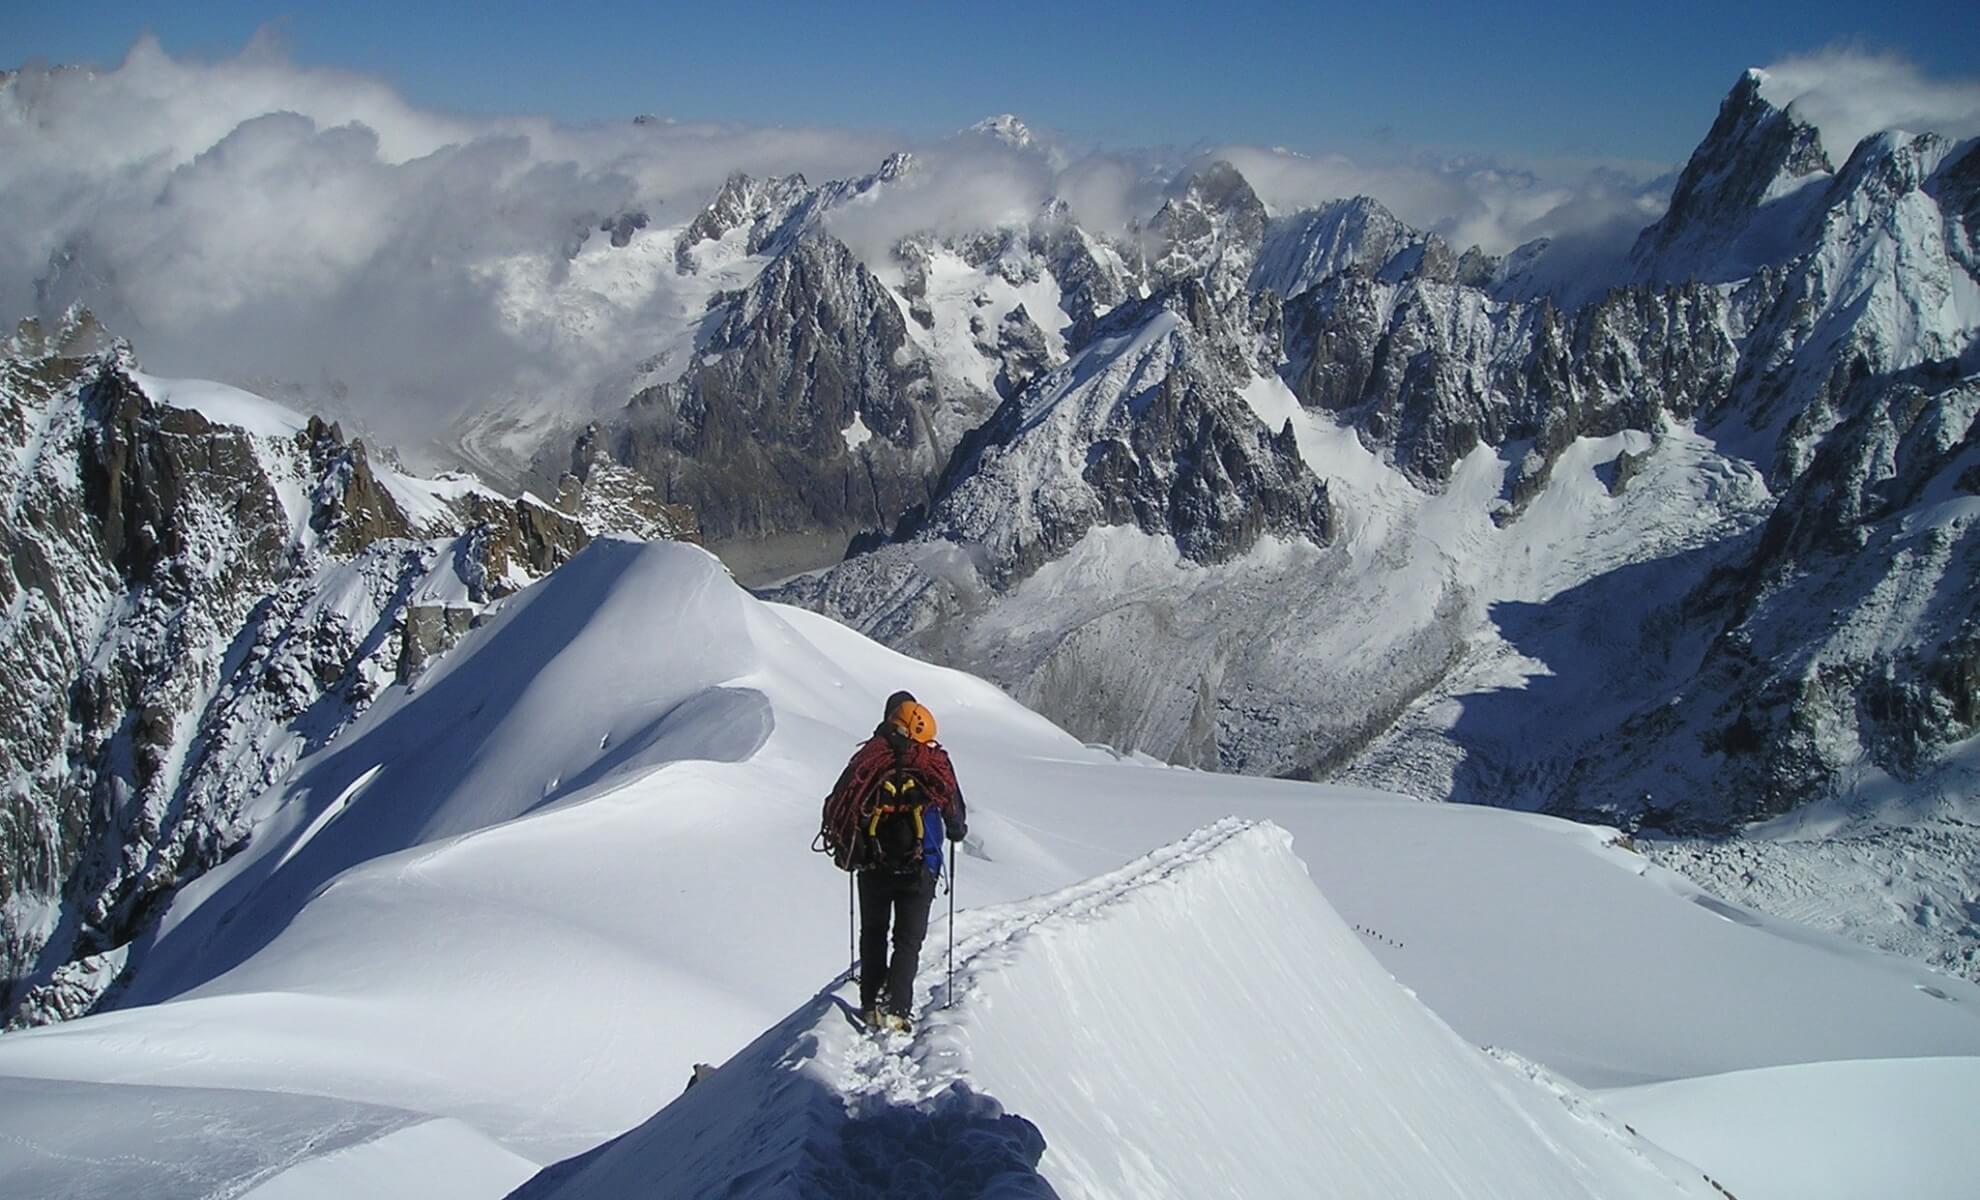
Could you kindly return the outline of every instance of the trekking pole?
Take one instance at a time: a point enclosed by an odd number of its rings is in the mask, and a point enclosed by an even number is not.
[[[848,929],[849,963],[848,972],[852,973],[858,962],[856,947],[855,924],[854,873],[848,870]]]
[[[954,847],[954,852],[950,857],[948,943],[948,976],[945,994],[945,1008],[952,1006],[953,1002],[954,957],[955,939],[955,884],[963,845],[958,841]]]

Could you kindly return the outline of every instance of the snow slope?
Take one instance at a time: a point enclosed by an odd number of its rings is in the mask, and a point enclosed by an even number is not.
[[[1736,1196],[1970,1196],[1980,1175],[1980,1147],[1971,1136],[1972,1113],[1980,1110],[1980,1061],[1969,1057],[1808,1064],[1677,1081],[1601,1096],[1604,1106],[1647,1136],[1685,1147],[1695,1157],[1713,1162],[1715,1176]]]
[[[602,540],[499,608],[409,688],[396,687],[257,802],[251,844],[179,894],[140,962],[126,1008],[0,1040],[0,1194],[90,1195],[91,1164],[125,1154],[133,1095],[152,1105],[146,1128],[186,1130],[155,1153],[157,1196],[234,1195],[335,1177],[316,1194],[426,1195],[404,1163],[431,1145],[424,1170],[519,1183],[528,1169],[579,1154],[640,1124],[674,1098],[694,1061],[722,1061],[782,1022],[845,963],[845,879],[807,850],[822,794],[895,687],[913,689],[936,713],[972,804],[971,838],[959,866],[963,944],[1015,914],[984,911],[1106,874],[1229,814],[1287,829],[1319,892],[1275,849],[1254,847],[1223,921],[1276,926],[1232,947],[1258,963],[1257,981],[1205,966],[1154,890],[1094,927],[1055,918],[1007,962],[1002,950],[973,958],[967,1000],[923,1034],[967,1051],[966,1080],[1035,1124],[1049,1150],[1044,1169],[1107,1175],[1109,1151],[1086,1122],[1114,1121],[1108,1139],[1149,1138],[1135,1178],[1190,1178],[1192,1154],[1165,1153],[1146,1111],[1113,1101],[1072,1122],[1050,1100],[1074,1060],[1115,1057],[1095,1083],[1131,1091],[1137,1043],[1182,1021],[1230,1060],[1321,1053],[1331,1071],[1391,1035],[1456,1072],[1460,1048],[1345,941],[1355,940],[1461,1039],[1533,1067],[1542,1104],[1588,1109],[1575,1088],[1628,1088],[1747,1071],[1845,1061],[1892,1080],[1910,1059],[1980,1060],[1980,988],[1719,902],[1620,845],[1613,833],[1526,814],[1419,803],[1380,793],[1168,769],[1082,745],[980,680],[901,657],[820,616],[755,601],[695,547]],[[1173,963],[1162,1010],[1130,1015],[1094,981],[1056,978],[1052,945]],[[364,1124],[332,1159],[305,1156],[272,1176],[241,1153],[237,1122],[210,1119],[220,1093],[228,1110],[282,1127],[247,1139],[274,1145],[340,1121]],[[1354,1120],[1354,1144],[1395,1147],[1419,1093],[1403,1077],[1363,1080],[1365,1102],[1302,1135],[1309,1141]],[[1015,1041],[998,1017],[1035,1001],[1079,1009],[1077,1055]],[[1284,1032],[1332,1013],[1356,1029],[1295,1052]],[[1928,1103],[1897,1090],[1874,1098],[1879,1118],[1928,1124]],[[1674,1124],[1664,1147],[1716,1175],[1713,1144]],[[1225,875],[1215,863],[1190,870],[1192,904],[1209,905]],[[1479,1091],[1465,1129],[1495,1128],[1508,1102]],[[1728,1106],[1713,1123],[1716,1136],[1771,1122],[1765,1113]],[[56,1127],[34,1111],[59,1089],[73,1116]],[[923,993],[939,975],[940,924],[924,960]],[[1270,1018],[1205,1024],[1188,1006]],[[271,1094],[325,1102],[285,1118]],[[1925,1151],[1927,1164],[1958,1162],[1948,1144]],[[1817,1142],[1805,1154],[1854,1153]]]
[[[1227,818],[1110,874],[1034,900],[973,911],[961,928],[956,992],[934,988],[921,1030],[880,1043],[858,1029],[846,997],[820,994],[699,1087],[609,1148],[548,1172],[518,1197],[596,1200],[655,1191],[669,1195],[917,1193],[932,1179],[946,1194],[1140,1198],[1233,1195],[1541,1197],[1716,1195],[1699,1173],[1647,1151],[1625,1131],[1579,1116],[1465,1043],[1399,987],[1313,887],[1284,830]]]

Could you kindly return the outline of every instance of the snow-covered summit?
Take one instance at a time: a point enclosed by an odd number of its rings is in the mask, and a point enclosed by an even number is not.
[[[1834,169],[1815,127],[1763,98],[1764,73],[1752,69],[1744,74],[1722,103],[1716,121],[1680,174],[1666,214],[1640,235],[1630,257],[1638,279],[1655,283],[1696,279],[1717,282],[1744,278],[1763,265],[1772,265],[1797,252],[1805,236],[1803,227]]]
[[[1168,198],[1149,221],[1151,271],[1154,279],[1165,283],[1188,278],[1200,279],[1219,308],[1243,298],[1266,233],[1267,209],[1242,173],[1228,161],[1219,159],[1205,164],[1173,184]]]
[[[984,119],[968,127],[964,132],[982,135],[1014,148],[1026,148],[1033,144],[1033,133],[1015,114],[1005,113]]]
[[[1433,237],[1406,225],[1370,196],[1360,196],[1333,202],[1275,219],[1267,229],[1250,282],[1253,289],[1270,290],[1289,300],[1344,270],[1356,268],[1398,280],[1419,265],[1420,251]],[[1409,250],[1419,251],[1415,258],[1404,255]]]
[[[1290,440],[1260,427],[1239,393],[1240,380],[1201,326],[1216,330],[1221,320],[1203,287],[1192,280],[1140,302],[1124,305],[1096,326],[1086,347],[1001,409],[983,431],[972,457],[959,465],[955,484],[932,508],[919,535],[976,547],[976,560],[992,579],[1013,581],[1063,553],[1095,527],[1130,523],[1152,536],[1170,538],[1184,558],[1205,563],[1228,560],[1267,536],[1301,537],[1323,545],[1332,535],[1326,489],[1299,458]]]

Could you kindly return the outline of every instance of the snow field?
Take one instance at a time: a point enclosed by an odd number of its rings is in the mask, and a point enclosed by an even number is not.
[[[602,541],[515,597],[409,688],[396,688],[257,803],[251,844],[177,897],[120,1010],[0,1038],[0,1087],[85,1087],[59,1130],[33,1118],[33,1101],[0,1104],[0,1194],[27,1178],[82,1190],[94,1163],[126,1153],[124,1097],[162,1085],[401,1112],[340,1152],[319,1194],[426,1195],[398,1149],[430,1145],[429,1170],[476,1178],[567,1158],[638,1126],[676,1097],[690,1067],[752,1045],[793,1070],[722,1072],[693,1093],[698,1107],[735,1090],[692,1153],[774,1173],[820,1121],[881,1145],[967,1133],[989,1172],[1102,1188],[1108,1177],[1202,1179],[1201,1166],[1157,1138],[1187,1105],[1288,1087],[1282,1062],[1358,1091],[1370,1151],[1399,1147],[1421,1093],[1411,1074],[1375,1071],[1365,1037],[1422,1052],[1435,1081],[1505,1081],[1496,1102],[1480,1091],[1454,1119],[1465,1137],[1498,1127],[1504,1107],[1573,1107],[1491,1065],[1461,1042],[1502,1047],[1579,1087],[1623,1087],[1807,1063],[1980,1056],[1980,988],[1719,903],[1588,827],[1502,811],[1417,803],[1393,795],[1148,766],[1080,743],[979,679],[910,660],[819,616],[753,600],[698,548]],[[963,972],[956,1008],[926,1022],[902,1077],[848,1063],[850,1028],[819,984],[845,965],[846,879],[808,850],[822,794],[897,686],[931,705],[971,803],[971,839],[959,865]],[[227,1195],[310,1168],[332,1147],[306,1149],[269,1180],[191,1094],[144,1091],[187,1137],[149,1150],[155,1197]],[[1244,833],[1119,902],[1071,910],[1127,864],[1230,814],[1283,827],[1313,879],[1265,832]],[[1269,1064],[1264,1074],[1172,1058],[1188,1092],[1145,1104],[1144,1041],[1201,1042],[1223,1062]],[[260,1142],[308,1145],[330,1109],[290,1114],[272,1103]],[[1558,1135],[1567,1188],[1613,1132],[1591,1120],[1592,1135]],[[1348,1179],[1376,1178],[1381,1155],[1349,1161],[1347,1134],[1323,1132]],[[1666,1147],[1716,1175],[1715,1150],[1675,1125]],[[781,1132],[735,1143],[772,1104],[806,1115]],[[923,956],[923,995],[940,981],[945,934],[938,922]],[[1893,1121],[1933,1100],[1877,1093]],[[1763,1115],[1726,1104],[1713,1120],[1733,1132]],[[875,1122],[843,1117],[857,1096],[873,1096]],[[1841,1141],[1808,1145],[1811,1157],[1859,1152]],[[1019,920],[1035,927],[1018,938],[988,935]]]
[[[1647,1136],[1716,1164],[1714,1175],[1739,1197],[1903,1196],[1920,1200],[1958,1200],[1972,1196],[1980,1176],[1980,1144],[1972,1137],[1972,1117],[1980,1108],[1980,1059],[1967,1057],[1848,1061],[1789,1066],[1670,1082],[1599,1096],[1599,1102]]]

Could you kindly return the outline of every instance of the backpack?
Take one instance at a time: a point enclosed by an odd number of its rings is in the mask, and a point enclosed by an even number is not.
[[[857,752],[823,806],[821,828],[811,848],[830,855],[835,866],[848,871],[871,869],[911,870],[922,856],[927,826],[927,807],[942,804],[936,790],[916,771],[902,763],[887,741],[876,737]]]
[[[922,864],[926,834],[926,809],[933,801],[914,773],[896,768],[881,778],[869,792],[861,813],[863,854],[855,854],[854,861],[860,867],[903,872],[914,870]]]

